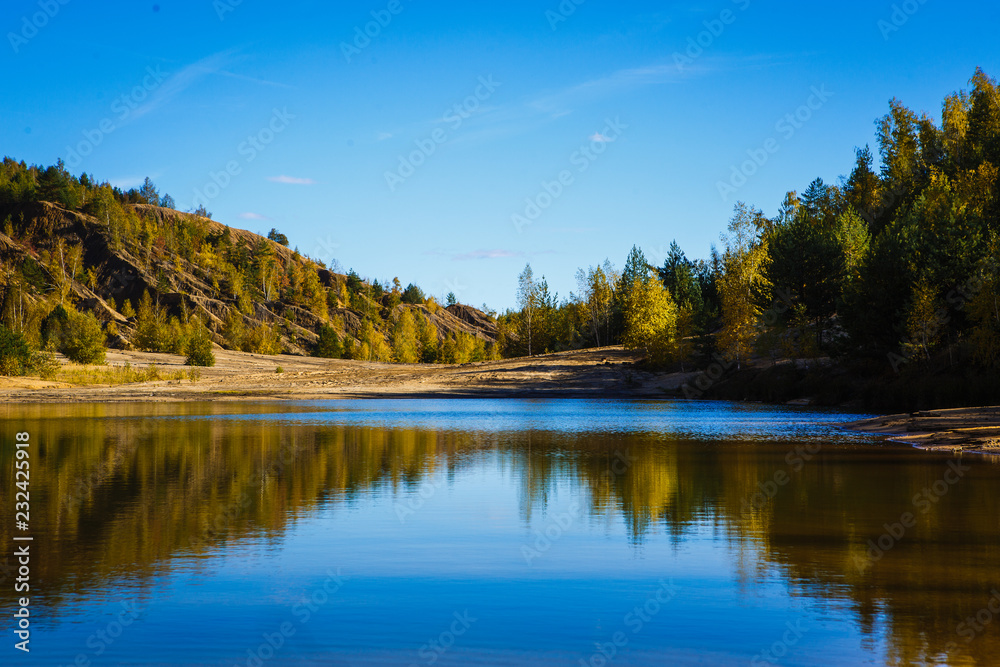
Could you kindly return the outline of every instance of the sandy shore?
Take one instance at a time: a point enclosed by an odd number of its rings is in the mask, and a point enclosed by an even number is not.
[[[201,379],[166,380],[116,386],[101,385],[79,386],[28,378],[0,378],[0,399],[8,403],[57,402],[197,401],[264,399],[307,400],[364,398],[531,397],[595,397],[660,398],[677,389],[695,374],[651,374],[636,369],[634,364],[641,356],[617,347],[558,353],[529,358],[451,366],[437,365],[401,365],[287,356],[265,356],[216,350],[216,367],[200,369]],[[140,368],[155,364],[165,378],[187,370],[182,356],[110,350],[107,356],[108,365],[119,366],[127,363]]]
[[[890,440],[911,444],[930,450],[1000,454],[1000,407],[980,407],[929,411],[880,417],[843,425],[852,430],[874,434],[888,435]]]

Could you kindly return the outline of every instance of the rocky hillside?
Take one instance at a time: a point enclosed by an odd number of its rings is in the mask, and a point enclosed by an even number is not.
[[[41,309],[57,300],[72,303],[79,310],[94,313],[109,333],[110,347],[132,348],[136,332],[136,314],[146,292],[167,318],[187,319],[196,315],[207,325],[216,344],[231,348],[227,332],[237,321],[249,331],[266,325],[278,335],[282,352],[304,356],[314,352],[323,325],[333,328],[345,343],[349,338],[360,346],[362,335],[380,337],[387,347],[392,345],[393,325],[408,309],[418,321],[430,323],[439,342],[465,335],[491,345],[497,338],[496,322],[478,309],[458,304],[445,309],[429,298],[420,303],[401,303],[400,290],[337,273],[283,245],[253,233],[220,224],[208,218],[156,206],[114,202],[104,206],[83,206],[77,211],[49,201],[33,201],[0,212],[5,227],[0,235],[0,270],[2,274],[5,314]]]

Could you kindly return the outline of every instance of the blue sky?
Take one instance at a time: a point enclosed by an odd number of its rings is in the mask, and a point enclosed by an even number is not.
[[[1000,10],[992,3],[932,0],[901,2],[769,3],[753,0],[658,3],[594,0],[486,3],[421,0],[265,3],[259,0],[111,1],[96,7],[83,0],[7,0],[0,15],[1,153],[38,164],[66,159],[74,173],[86,172],[129,188],[148,175],[185,210],[203,202],[219,222],[264,233],[276,226],[304,253],[381,280],[397,276],[441,297],[452,290],[466,303],[502,309],[513,305],[516,277],[527,261],[563,297],[575,288],[574,271],[610,258],[620,268],[633,243],[658,263],[674,238],[691,257],[706,257],[740,199],[773,214],[787,189],[803,190],[816,176],[832,182],[852,169],[854,146],[874,145],[875,122],[893,95],[938,119],[943,96],[966,86],[976,66],[1000,76]],[[734,167],[751,175],[732,180]]]

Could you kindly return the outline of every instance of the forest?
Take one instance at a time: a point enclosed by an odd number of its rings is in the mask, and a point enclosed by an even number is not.
[[[577,271],[578,291],[562,302],[549,294],[545,278],[536,280],[529,266],[519,278],[519,308],[497,317],[505,355],[617,343],[647,350],[650,363],[683,368],[717,359],[737,369],[751,360],[833,359],[864,362],[896,372],[945,358],[948,365],[990,369],[1000,360],[1000,292],[998,288],[998,232],[1000,228],[1000,92],[995,81],[978,68],[966,89],[944,99],[940,121],[909,109],[898,98],[890,101],[888,114],[876,121],[879,163],[869,146],[855,149],[855,167],[834,186],[816,178],[802,192],[788,191],[773,218],[748,203],[738,203],[717,248],[712,246],[708,259],[690,260],[675,242],[663,266],[650,266],[640,248],[633,249],[620,273],[609,261]]]
[[[1000,296],[997,265],[1000,222],[1000,94],[995,80],[978,68],[966,89],[945,97],[939,119],[914,112],[896,98],[876,124],[877,154],[870,147],[856,148],[854,169],[833,185],[816,178],[800,192],[788,191],[772,218],[750,203],[738,202],[719,242],[704,259],[690,259],[675,242],[662,266],[651,266],[640,247],[633,248],[619,271],[609,259],[576,271],[576,290],[562,299],[527,265],[516,282],[517,308],[501,313],[459,305],[451,294],[443,305],[416,285],[346,273],[289,249],[287,237],[275,228],[265,237],[219,225],[205,209],[184,213],[148,179],[140,188],[124,191],[88,175],[72,176],[62,163],[43,168],[6,158],[0,168],[0,243],[2,306],[0,361],[6,374],[44,372],[56,351],[79,363],[101,363],[106,346],[185,354],[191,364],[212,364],[213,345],[266,354],[287,353],[399,363],[461,363],[611,345],[643,350],[649,368],[691,372],[716,361],[734,369],[782,361],[829,359],[894,373],[937,365],[992,370],[1000,360]]]

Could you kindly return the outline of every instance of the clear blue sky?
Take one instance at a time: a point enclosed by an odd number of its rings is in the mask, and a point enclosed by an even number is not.
[[[452,289],[464,303],[513,306],[516,277],[527,261],[564,297],[574,288],[575,269],[610,259],[620,268],[633,243],[658,262],[674,238],[691,257],[704,257],[724,229],[737,198],[773,214],[787,189],[803,190],[817,175],[832,183],[852,168],[854,147],[874,143],[874,124],[893,95],[938,119],[943,96],[966,86],[977,65],[1000,76],[1000,11],[994,3],[937,0],[894,2],[766,3],[759,0],[713,0],[679,3],[572,1],[494,3],[379,0],[347,3],[243,0],[134,1],[6,0],[0,14],[1,152],[37,164],[67,159],[74,173],[86,172],[129,188],[148,175],[184,209],[192,208],[200,191],[218,221],[264,233],[277,226],[302,252],[382,280],[397,276],[441,297]],[[770,138],[778,149],[725,201],[717,187]],[[515,225],[511,216],[529,214],[527,198],[549,204],[543,182],[559,195],[529,225]],[[679,66],[677,56],[699,39],[703,46]],[[798,111],[806,122],[777,124]],[[355,40],[366,28],[375,37]]]

